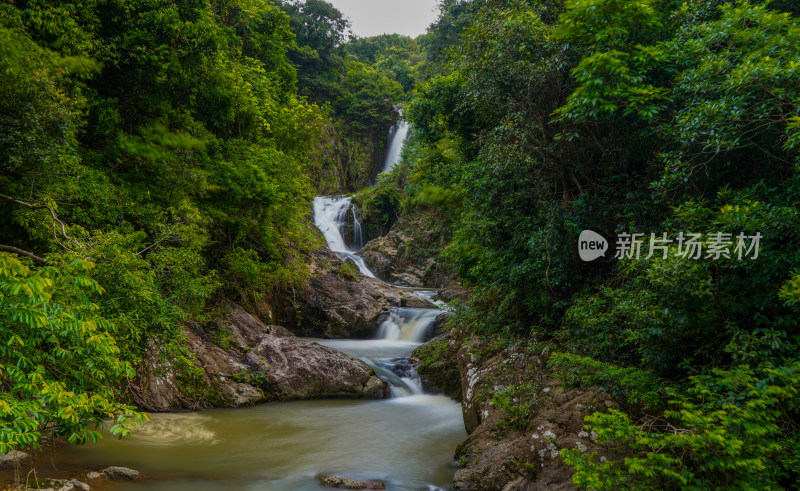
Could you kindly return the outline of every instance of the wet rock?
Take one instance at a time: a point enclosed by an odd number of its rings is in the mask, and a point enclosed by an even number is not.
[[[96,479],[100,479],[106,477],[104,473],[91,471],[87,473],[86,478],[92,480]]]
[[[397,221],[387,234],[369,241],[358,253],[378,276],[386,281],[414,287],[432,287],[444,289],[441,296],[448,301],[455,298],[467,298],[467,292],[461,287],[453,268],[436,261],[439,251],[431,248],[432,244],[442,243],[437,228],[428,226],[426,222],[433,217],[418,216],[412,219],[404,217]]]
[[[25,488],[20,487],[19,489],[35,489],[39,491],[74,491],[77,489],[71,481],[60,479],[42,478],[44,479],[36,479],[33,485],[38,486],[34,488],[24,487]]]
[[[455,399],[461,399],[461,380],[458,363],[458,354],[461,344],[460,331],[451,331],[439,335],[414,350],[411,357],[415,362],[416,370],[423,379],[423,384],[442,391],[447,395]],[[453,334],[458,335],[453,338]]]
[[[185,396],[169,360],[159,356],[157,343],[148,353],[147,363],[140,373],[137,405],[151,411],[163,411],[202,407],[240,407],[268,401],[322,398],[383,398],[386,386],[364,362],[336,350],[298,338],[283,327],[266,325],[237,305],[230,303],[228,314],[217,324],[217,330],[226,332],[227,347],[218,346],[210,335],[194,330],[185,330],[186,344],[202,371],[202,376],[191,386],[193,398]],[[160,364],[153,360],[163,359]]]
[[[106,475],[109,479],[114,480],[130,480],[134,481],[143,479],[143,476],[139,471],[125,467],[117,466],[112,466],[106,468],[102,470],[102,473]]]
[[[312,276],[307,285],[294,294],[293,301],[285,303],[279,313],[279,322],[287,326],[297,335],[311,337],[336,338],[371,337],[374,333],[382,313],[392,307],[415,307],[426,308],[430,306],[428,302],[416,295],[413,291],[392,286],[373,278],[369,278],[358,273],[355,278],[336,273],[337,268],[342,262],[338,256],[325,247],[315,253],[312,269]]]
[[[340,489],[361,490],[384,490],[385,486],[383,482],[379,480],[369,479],[371,480],[361,481],[344,476],[323,476],[318,478],[321,484],[328,487]]]
[[[83,482],[73,479],[74,480],[70,480],[70,484],[72,484],[75,490],[82,491],[90,491],[90,486],[87,484]]]
[[[385,383],[378,378],[366,363],[332,348],[292,337],[288,338],[265,337],[253,350],[248,353],[247,357],[253,363],[264,367],[268,378],[265,388],[270,399],[285,400],[320,398],[381,398]]]
[[[18,465],[28,461],[30,459],[30,455],[24,452],[19,451],[15,450],[11,450],[10,452],[4,454],[0,454],[0,469],[12,468],[16,465]]]
[[[432,337],[438,336],[444,333],[447,326],[448,321],[452,313],[444,311],[437,316],[434,322],[432,332]]]

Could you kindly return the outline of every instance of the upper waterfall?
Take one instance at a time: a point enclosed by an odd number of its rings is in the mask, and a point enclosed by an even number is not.
[[[405,120],[401,119],[397,123],[392,129],[390,135],[390,141],[383,167],[380,173],[385,173],[390,172],[395,165],[399,162],[403,146],[409,132],[409,125]]]

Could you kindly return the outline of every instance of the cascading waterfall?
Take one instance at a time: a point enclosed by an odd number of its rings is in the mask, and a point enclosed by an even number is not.
[[[409,132],[409,125],[405,120],[401,119],[392,129],[390,133],[390,142],[381,173],[385,173],[390,172],[395,165],[399,162],[403,146]]]
[[[418,345],[424,342],[429,336],[434,324],[435,320],[443,311],[436,309],[407,308],[394,308],[389,311],[389,316],[381,324],[378,330],[378,339],[390,342],[396,341],[412,343]],[[389,383],[393,398],[421,394],[423,389],[420,378],[416,371],[408,361],[408,357],[400,357],[389,360],[376,360],[373,365],[377,374]]]
[[[433,292],[419,291],[419,295],[432,303],[434,308],[392,308],[378,329],[376,340],[351,341],[347,340],[319,340],[319,342],[361,358],[375,370],[376,374],[388,383],[393,397],[400,397],[423,394],[420,377],[409,362],[409,356],[413,348],[423,343],[430,334],[437,316],[443,312],[432,299]],[[322,196],[314,198],[314,223],[323,233],[330,249],[343,259],[354,262],[362,273],[370,277],[376,278],[357,253],[363,246],[363,233],[358,213],[348,196],[332,197]],[[400,124],[395,132],[387,161],[389,168],[395,164],[408,131],[407,125]],[[346,241],[348,218],[352,219],[352,240],[349,247]]]
[[[335,252],[353,252],[348,247],[344,239],[343,232],[346,222],[346,215],[348,210],[351,206],[351,197],[330,197],[322,196],[314,198],[314,220],[315,224],[323,233],[329,248]]]
[[[358,218],[358,211],[355,205],[351,205],[352,214],[353,220],[353,247],[359,250],[363,247],[364,243],[361,221]]]

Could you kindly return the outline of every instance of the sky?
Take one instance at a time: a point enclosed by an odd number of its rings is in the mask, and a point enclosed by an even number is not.
[[[425,32],[426,27],[436,19],[438,12],[436,8],[437,0],[326,0],[340,10],[351,21],[353,33],[360,37],[372,36],[385,33],[398,33],[414,37]]]

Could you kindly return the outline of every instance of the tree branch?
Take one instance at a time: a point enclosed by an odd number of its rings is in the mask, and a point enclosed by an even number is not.
[[[27,251],[11,246],[4,245],[0,244],[0,251],[6,251],[10,252],[29,257],[30,258],[37,262],[44,263],[47,261],[45,259],[31,252]]]
[[[85,247],[81,243],[67,235],[66,228],[66,224],[58,218],[54,211],[50,206],[42,204],[32,204],[6,195],[0,194],[0,199],[34,210],[45,209],[50,213],[52,220],[53,235],[56,242],[63,248],[71,252],[76,252],[71,249],[59,241],[58,237],[56,224],[60,225],[62,237],[82,249]]]

